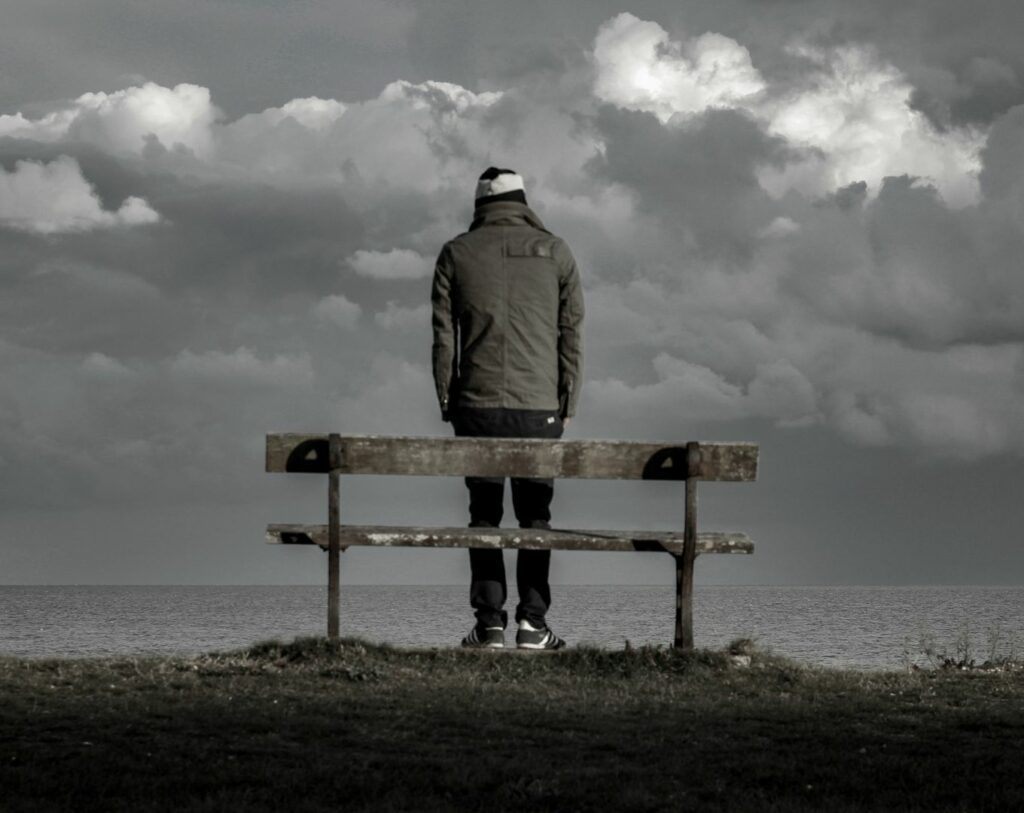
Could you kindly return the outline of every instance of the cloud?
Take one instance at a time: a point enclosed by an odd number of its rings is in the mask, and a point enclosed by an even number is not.
[[[593,57],[596,73],[593,92],[600,98],[624,108],[654,113],[664,123],[678,113],[694,113],[717,107],[732,107],[762,91],[765,85],[760,73],[752,66],[748,50],[732,39],[715,33],[706,33],[681,43],[670,39],[668,32],[656,22],[642,20],[626,11],[601,25],[594,40]]]
[[[77,191],[78,220],[55,216],[57,183],[38,193],[34,232],[5,226],[0,324],[35,357],[10,373],[33,397],[57,401],[30,421],[40,442],[62,448],[76,427],[131,426],[96,458],[142,460],[169,454],[167,437],[186,437],[203,446],[250,443],[283,416],[296,425],[435,426],[436,410],[425,365],[428,281],[439,246],[468,225],[475,177],[491,162],[522,170],[531,204],[553,231],[567,238],[582,269],[588,304],[586,390],[580,422],[642,413],[646,432],[660,420],[757,421],[791,429],[815,423],[854,441],[966,456],[1024,449],[1013,398],[1023,395],[1024,287],[1016,259],[1024,249],[1021,113],[1012,109],[984,133],[985,150],[969,128],[937,126],[913,105],[911,75],[865,44],[818,37],[829,46],[782,49],[800,33],[785,33],[771,48],[694,29],[691,36],[672,36],[659,23],[618,15],[591,29],[593,45],[497,85],[396,81],[362,99],[300,93],[229,121],[202,87],[145,85],[81,97],[46,113],[11,114],[1,120],[5,181],[50,173]],[[1008,83],[1003,65],[977,63],[969,71],[978,85]],[[28,403],[9,385],[0,401],[0,416],[28,414]],[[107,227],[154,220],[158,210],[168,227],[112,234]],[[132,422],[131,410],[162,415],[156,430]],[[58,242],[35,238],[42,227],[75,232]],[[378,414],[368,393],[394,400]],[[74,452],[84,461],[95,451],[85,442]],[[981,185],[970,191],[971,173],[981,166]],[[298,388],[309,398],[299,407],[289,394]]]
[[[430,305],[424,304],[413,307],[405,307],[398,305],[393,301],[389,301],[385,310],[374,313],[374,320],[377,325],[386,330],[404,331],[413,330],[423,330],[424,336],[429,329]]]
[[[779,171],[768,167],[761,181],[778,195],[791,188],[818,195],[858,181],[867,181],[874,191],[886,176],[905,174],[918,177],[937,187],[949,203],[964,205],[977,201],[978,155],[984,136],[974,128],[962,127],[938,131],[924,115],[910,107],[913,87],[899,70],[883,61],[872,47],[852,44],[827,49],[793,45],[792,52],[810,65],[803,84],[764,104],[759,110],[769,118],[768,132],[782,136],[792,144],[814,151],[807,160]]]
[[[132,375],[130,368],[118,360],[99,352],[93,352],[84,359],[80,368],[88,375],[101,380],[122,380]]]
[[[308,387],[314,378],[311,360],[307,355],[292,356],[279,354],[265,360],[259,358],[249,348],[241,347],[231,352],[212,350],[197,354],[190,350],[182,350],[170,363],[170,371],[176,375],[219,385],[250,384],[265,387],[283,388]]]
[[[794,234],[800,231],[800,224],[788,217],[784,216],[780,216],[775,218],[766,226],[758,232],[758,236],[768,239],[772,239],[783,238]]]
[[[359,250],[345,261],[358,275],[383,280],[404,280],[425,278],[432,273],[433,264],[417,252],[405,249],[393,249],[387,252]]]
[[[83,141],[114,152],[141,153],[149,138],[155,138],[166,149],[184,148],[200,156],[208,155],[211,147],[211,126],[222,114],[211,104],[209,89],[191,84],[180,84],[171,89],[148,81],[140,86],[131,87],[111,93],[99,92],[86,93],[38,119],[27,119],[21,114],[0,116],[0,134],[46,142],[64,139]]]
[[[45,164],[32,161],[17,161],[13,172],[8,172],[0,168],[0,225],[19,230],[44,234],[91,231],[95,229],[150,224],[161,220],[159,215],[144,199],[134,196],[128,197],[116,212],[105,211],[92,185],[83,177],[78,161],[68,156],[62,156]]]
[[[759,172],[759,182],[777,198],[792,189],[818,196],[858,181],[867,181],[874,193],[885,176],[909,174],[935,185],[949,202],[960,206],[977,201],[978,154],[985,135],[973,126],[949,127],[940,132],[921,112],[910,107],[914,89],[901,71],[883,59],[871,45],[849,43],[827,48],[795,42],[786,50],[801,67],[799,82],[771,85],[752,64],[748,50],[732,39],[709,33],[679,43],[659,24],[624,13],[603,24],[594,40],[594,95],[623,109],[653,113],[665,125],[684,126],[688,118],[721,108],[743,110],[757,118],[769,134],[784,138],[794,151],[789,161],[764,163]],[[986,64],[978,68],[988,76],[999,67]]]
[[[791,363],[784,359],[757,366],[754,377],[744,386],[730,382],[710,368],[660,352],[653,360],[653,367],[658,380],[654,383],[631,386],[615,379],[592,382],[585,391],[586,398],[592,401],[598,414],[629,416],[631,420],[650,421],[652,416],[673,412],[685,416],[687,421],[737,420],[744,418],[768,418],[790,425],[812,421],[818,416],[814,386]]]
[[[767,136],[751,116],[738,110],[711,110],[683,126],[664,126],[650,114],[605,108],[594,121],[603,142],[603,150],[588,166],[591,172],[631,190],[639,208],[671,226],[655,238],[658,243],[675,246],[700,254],[739,256],[746,253],[757,232],[782,213],[757,180],[759,166],[783,160],[786,152],[780,140]]]
[[[1019,198],[1024,190],[1024,105],[1019,105],[1012,108],[994,123],[982,154],[984,163],[980,178],[981,185],[987,199],[1011,202],[1015,197]]]
[[[816,375],[826,392],[822,405],[828,421],[853,440],[872,445],[897,445],[926,449],[936,455],[974,459],[1024,449],[1024,428],[1017,416],[1022,380],[1023,343],[988,346],[970,345],[932,349],[913,349],[887,339],[857,333],[835,332],[827,342],[842,353],[835,353],[836,365],[826,370],[822,357],[815,361]]]
[[[486,154],[490,140],[484,133],[484,120],[503,95],[497,92],[476,93],[455,84],[430,81],[419,83],[399,81],[388,84],[375,99],[350,103],[321,99],[294,100],[279,108],[270,108],[225,124],[210,122],[209,139],[214,146],[211,160],[225,168],[261,173],[292,184],[297,179],[332,180],[350,185],[358,199],[369,205],[392,188],[410,194],[435,192],[454,182],[463,182],[468,167],[462,162],[473,154]]]
[[[315,97],[294,99],[279,108],[268,108],[256,115],[243,117],[242,121],[262,120],[266,123],[276,125],[287,119],[291,119],[309,130],[323,130],[329,127],[343,115],[346,109],[345,104],[333,99],[322,99]]]
[[[358,324],[363,309],[357,304],[349,300],[343,295],[338,294],[328,296],[317,302],[313,309],[314,316],[347,330],[353,330]]]
[[[379,353],[369,357],[369,363],[358,373],[358,385],[335,402],[331,421],[333,425],[346,427],[346,431],[357,433],[375,433],[400,435],[435,434],[449,429],[439,421],[438,409],[430,372],[426,364],[417,364],[387,353]]]

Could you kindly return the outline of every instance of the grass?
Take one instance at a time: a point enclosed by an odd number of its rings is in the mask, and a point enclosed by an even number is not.
[[[651,647],[614,652],[582,648],[540,655],[452,650],[399,650],[352,640],[301,639],[291,643],[264,643],[242,651],[185,658],[38,660],[0,658],[0,811],[443,810],[798,810],[1024,810],[1024,671],[1007,662],[992,670],[934,669],[882,674],[807,668],[736,643],[735,651],[680,653]]]

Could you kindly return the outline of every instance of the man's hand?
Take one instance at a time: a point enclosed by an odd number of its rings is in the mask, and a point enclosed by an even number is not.
[[[567,429],[571,421],[571,418],[567,417],[562,419],[562,423],[563,429]]]

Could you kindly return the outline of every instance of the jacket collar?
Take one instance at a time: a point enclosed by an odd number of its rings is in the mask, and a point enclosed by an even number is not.
[[[547,231],[537,214],[527,205],[514,201],[500,201],[483,204],[475,209],[473,220],[470,226],[470,231],[474,230],[483,226],[496,225],[521,225],[525,224],[541,230]]]

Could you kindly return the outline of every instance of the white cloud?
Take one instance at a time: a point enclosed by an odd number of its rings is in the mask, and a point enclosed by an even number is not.
[[[225,124],[206,87],[182,83],[170,89],[150,82],[109,93],[87,93],[36,120],[17,113],[0,117],[0,133],[39,141],[84,140],[106,151],[140,153],[150,137],[169,149],[184,148],[205,161],[209,171],[270,175],[282,183],[334,182],[357,191],[356,205],[368,205],[397,188],[422,193],[462,187],[496,154],[534,168],[539,186],[562,186],[601,145],[574,123],[571,112],[587,106],[575,87],[532,89],[530,101],[515,110],[517,138],[488,118],[503,99],[517,100],[516,92],[475,92],[452,83],[395,81],[371,100],[346,104],[335,99],[299,98]],[[908,104],[913,89],[908,80],[869,47],[852,44],[826,49],[795,45],[789,49],[808,65],[797,86],[768,85],[741,42],[710,32],[676,42],[660,24],[623,12],[599,26],[592,51],[594,97],[627,109],[649,111],[667,123],[722,106],[743,110],[758,118],[766,129],[802,151],[804,159],[760,169],[760,181],[776,197],[793,188],[815,196],[864,179],[875,193],[883,176],[909,174],[934,184],[949,202],[960,205],[977,200],[978,153],[985,133],[956,127],[940,132]],[[998,67],[981,60],[974,71],[994,75]]]
[[[322,299],[314,305],[313,310],[314,315],[337,326],[347,330],[354,329],[358,324],[362,310],[358,304],[349,300],[343,295],[330,295]]]
[[[502,93],[493,91],[474,93],[454,83],[431,81],[418,84],[400,80],[390,83],[380,94],[379,101],[393,103],[407,103],[417,110],[435,112],[447,116],[454,116],[466,114],[479,107],[489,107],[501,99]]]
[[[329,132],[326,155],[337,167],[347,160],[353,161],[361,179],[372,184],[384,184],[389,190],[430,193],[451,184],[466,184],[467,177],[473,178],[471,167],[479,174],[478,160],[465,161],[474,154],[486,156],[493,140],[486,132],[481,119],[501,97],[500,93],[474,93],[457,85],[440,82],[411,83],[399,80],[387,86],[376,99],[352,105]]]
[[[686,420],[733,420],[743,418],[770,418],[785,424],[804,423],[817,417],[817,400],[814,387],[793,364],[784,359],[757,366],[755,376],[744,386],[732,383],[710,368],[660,352],[653,360],[653,367],[658,379],[655,383],[631,386],[614,379],[592,382],[586,387],[585,396],[598,412],[632,416],[641,421],[651,414],[675,413],[686,416]]]
[[[132,373],[131,369],[114,358],[98,352],[93,352],[82,361],[81,368],[88,376],[101,380],[113,381],[122,380],[131,377]]]
[[[864,179],[876,192],[881,179],[892,174],[918,176],[937,187],[949,202],[961,205],[976,201],[978,194],[979,153],[984,135],[973,130],[953,128],[943,133],[936,130],[923,114],[909,107],[913,88],[898,69],[882,60],[871,47],[847,45],[827,50],[795,46],[793,51],[814,65],[803,86],[769,102],[757,110],[769,120],[769,131],[787,139],[791,144],[820,151],[820,155],[784,169],[765,168],[761,182],[778,196],[791,187],[817,195]]]
[[[496,92],[474,93],[455,84],[430,81],[418,84],[398,80],[386,86],[376,98],[349,104],[329,99],[300,99],[213,128],[214,159],[222,167],[267,174],[280,182],[294,183],[298,180],[335,183],[357,191],[353,202],[362,209],[393,190],[428,193],[474,177],[460,154],[466,149],[485,157],[493,142],[483,127],[483,116],[502,96]]]
[[[12,173],[0,168],[0,224],[15,229],[45,234],[88,231],[99,228],[139,225],[157,222],[160,217],[145,200],[137,197],[128,197],[116,212],[105,211],[91,184],[84,178],[76,160],[67,156],[61,156],[47,164],[31,161],[18,161]]]
[[[316,97],[309,97],[298,99],[294,99],[279,108],[268,108],[256,116],[265,119],[269,122],[277,124],[289,117],[308,129],[315,130],[323,130],[330,126],[344,113],[346,108],[344,104],[334,99],[323,99]]]
[[[656,22],[644,21],[625,11],[602,25],[595,38],[593,56],[596,71],[594,92],[597,97],[628,109],[652,112],[666,123],[674,114],[700,112],[711,107],[731,107],[761,92],[765,85],[760,73],[752,66],[748,51],[733,39],[714,33],[707,33],[681,43],[671,40],[667,31]]]
[[[393,249],[387,252],[359,250],[345,261],[358,275],[383,280],[399,280],[424,278],[432,274],[433,264],[417,252],[406,249]]]
[[[979,153],[985,134],[970,128],[935,129],[924,115],[909,106],[913,87],[902,73],[867,46],[848,44],[829,49],[793,45],[789,50],[812,66],[797,87],[770,87],[753,66],[746,48],[733,40],[710,32],[683,42],[674,41],[660,24],[623,13],[602,25],[594,41],[595,96],[625,109],[653,112],[663,123],[718,107],[729,107],[746,111],[760,119],[768,131],[804,151],[805,158],[781,168],[773,165],[761,168],[761,185],[779,198],[790,188],[818,196],[862,179],[876,192],[882,179],[890,175],[915,175],[936,186],[948,202],[964,206],[978,199]]]
[[[170,89],[151,82],[110,93],[100,92],[84,94],[55,111],[35,120],[29,120],[20,114],[0,117],[0,134],[48,142],[63,139],[86,141],[103,149],[118,152],[140,153],[149,137],[156,137],[163,146],[169,149],[181,146],[200,156],[208,155],[211,147],[211,126],[222,114],[211,102],[209,89],[191,84],[180,84]]]
[[[404,331],[409,330],[429,330],[430,306],[425,304],[410,308],[397,305],[395,302],[389,301],[385,310],[374,314],[374,320],[377,325],[386,330]]]
[[[338,100],[311,97],[289,101],[281,107],[268,108],[258,113],[244,115],[235,121],[214,127],[210,134],[215,145],[213,161],[221,167],[238,167],[247,175],[257,172],[288,180],[333,174],[345,159],[339,155],[332,155],[331,134],[337,122],[345,114],[346,106]]]
[[[774,219],[765,227],[759,231],[758,236],[769,239],[783,238],[795,234],[800,231],[800,224],[789,217],[781,216]]]
[[[452,83],[431,81],[416,83],[399,80],[387,85],[376,98],[349,103],[334,99],[303,97],[228,122],[211,100],[209,88],[185,84],[169,88],[150,82],[109,93],[87,93],[34,120],[20,113],[0,117],[0,134],[45,142],[84,141],[108,152],[141,156],[167,170],[185,172],[194,177],[258,180],[288,187],[335,186],[359,212],[371,209],[397,194],[443,194],[455,189],[470,201],[476,177],[497,152],[505,163],[518,160],[532,169],[531,181],[545,179],[553,172],[570,178],[569,168],[578,167],[593,154],[593,141],[582,133],[558,98],[538,109],[531,104],[508,114],[516,119],[512,128],[494,116],[494,108],[506,95],[496,91],[475,92]],[[158,142],[171,153],[146,147]],[[448,231],[455,225],[438,213]],[[537,141],[544,143],[544,150],[534,149]]]
[[[45,142],[51,142],[59,140],[67,134],[69,126],[79,111],[72,106],[46,114],[38,119],[28,119],[20,111],[13,114],[0,115],[0,137],[7,136]]]
[[[279,354],[265,360],[259,358],[249,349],[243,346],[229,353],[213,350],[198,354],[188,349],[183,350],[170,362],[170,369],[178,375],[224,386],[230,386],[239,383],[271,387],[309,387],[313,382],[314,378],[311,360],[307,354],[292,356]]]

